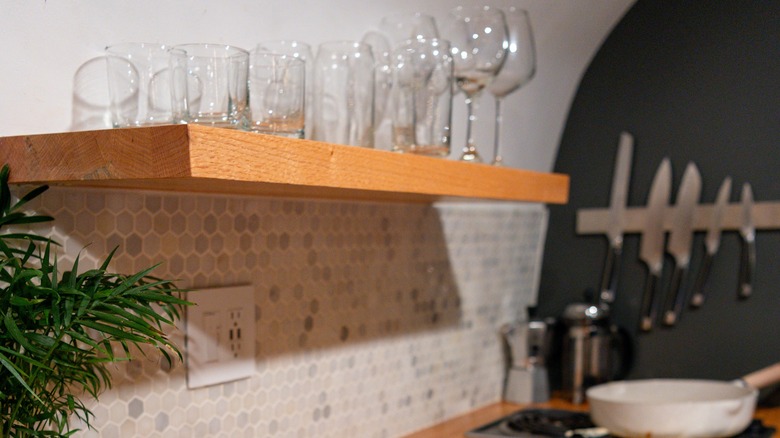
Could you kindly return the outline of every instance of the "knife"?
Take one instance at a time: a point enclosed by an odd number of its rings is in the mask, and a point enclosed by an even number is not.
[[[664,158],[655,174],[648,197],[645,221],[640,248],[639,257],[647,266],[648,273],[642,299],[640,328],[644,331],[651,331],[657,310],[656,290],[663,268],[663,247],[665,238],[664,221],[664,213],[668,205],[671,183],[671,165],[668,158]]]
[[[614,303],[620,269],[623,242],[623,235],[627,195],[629,183],[633,146],[633,137],[630,133],[621,132],[613,177],[607,234],[610,245],[606,260],[597,304],[609,304]]]
[[[742,221],[740,229],[740,233],[743,242],[740,266],[739,283],[739,289],[738,294],[739,298],[747,298],[752,294],[753,276],[756,261],[755,246],[755,229],[752,212],[753,206],[753,195],[750,183],[744,183],[742,187],[741,199]]]
[[[720,187],[712,210],[705,240],[705,252],[693,286],[693,292],[690,305],[696,308],[700,307],[705,301],[705,287],[714,257],[719,248],[721,235],[721,228],[724,211],[730,196],[732,183],[730,177],[726,177],[723,181]]]
[[[670,236],[668,246],[668,252],[675,258],[675,267],[673,272],[669,289],[667,293],[666,310],[664,314],[664,324],[671,326],[677,322],[685,301],[685,294],[681,289],[682,281],[689,266],[691,245],[696,206],[699,200],[701,188],[701,177],[695,164],[691,162],[687,166],[677,195],[675,212],[672,220]]]

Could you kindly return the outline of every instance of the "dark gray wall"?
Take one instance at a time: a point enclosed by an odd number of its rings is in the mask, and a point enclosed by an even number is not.
[[[750,181],[757,201],[780,201],[780,1],[639,1],[615,28],[591,63],[580,85],[563,134],[555,171],[571,175],[571,197],[567,206],[552,206],[544,258],[538,314],[557,317],[568,302],[580,300],[585,288],[598,288],[607,245],[605,236],[578,236],[574,233],[577,208],[607,208],[619,133],[626,129],[636,137],[628,204],[632,206],[644,205],[654,172],[664,156],[670,157],[673,165],[674,197],[687,161],[694,161],[702,172],[702,203],[712,203],[722,179],[730,174],[734,183],[731,201],[737,203],[742,182]],[[639,235],[626,236],[619,294],[613,309],[614,320],[634,332],[638,359],[630,377],[689,377],[729,379],[780,360],[780,231],[759,231],[757,238],[757,270],[753,298],[738,302],[736,294],[740,241],[737,232],[725,233],[710,277],[710,299],[701,310],[686,312],[677,327],[637,335],[641,291],[646,274],[645,265],[638,260]],[[703,248],[702,235],[696,235],[692,265],[697,266]],[[673,261],[667,256],[665,272],[671,271]]]

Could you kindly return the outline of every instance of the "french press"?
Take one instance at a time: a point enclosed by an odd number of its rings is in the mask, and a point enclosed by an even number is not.
[[[586,389],[597,384],[624,378],[631,366],[633,349],[627,332],[611,323],[609,317],[609,309],[605,306],[581,303],[567,305],[563,314],[564,330],[562,342],[562,388],[565,396],[575,404],[584,403]]]

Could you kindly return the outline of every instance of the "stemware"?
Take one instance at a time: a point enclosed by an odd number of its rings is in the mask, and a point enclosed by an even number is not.
[[[497,74],[505,59],[507,30],[504,15],[501,10],[487,6],[460,6],[451,11],[449,33],[454,63],[454,78],[458,87],[466,96],[467,115],[466,144],[460,160],[472,162],[483,162],[477,150],[473,128],[478,107],[478,102],[484,88],[488,86]]]
[[[503,65],[495,78],[488,87],[495,100],[494,156],[492,164],[501,165],[503,161],[500,151],[500,136],[503,119],[502,110],[502,100],[508,95],[518,90],[532,79],[536,70],[536,56],[531,23],[527,11],[513,6],[504,10],[507,27],[507,49],[506,58]]]
[[[434,17],[426,14],[416,12],[414,13],[399,13],[390,15],[383,17],[380,23],[380,31],[386,35],[392,45],[393,50],[410,39],[434,39],[439,38],[439,34]]]

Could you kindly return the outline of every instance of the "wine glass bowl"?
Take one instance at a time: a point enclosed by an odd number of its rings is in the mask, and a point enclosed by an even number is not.
[[[507,47],[506,41],[507,35],[506,22],[502,11],[488,6],[459,6],[451,11],[450,18],[449,38],[451,43],[454,66],[454,77],[456,85],[465,94],[468,115],[466,135],[466,145],[460,160],[475,162],[482,162],[474,140],[473,127],[476,116],[478,100],[482,92],[495,78],[505,59]]]
[[[380,24],[380,29],[388,38],[394,49],[405,42],[410,39],[435,39],[439,38],[439,32],[434,17],[417,12],[413,13],[397,13],[383,17]]]
[[[535,74],[536,68],[536,55],[532,29],[529,16],[527,11],[513,6],[504,11],[507,28],[507,49],[506,58],[500,70],[488,88],[495,99],[496,111],[494,138],[494,156],[492,164],[501,165],[503,161],[500,151],[500,137],[502,122],[502,100],[508,95],[514,92],[529,82]]]

